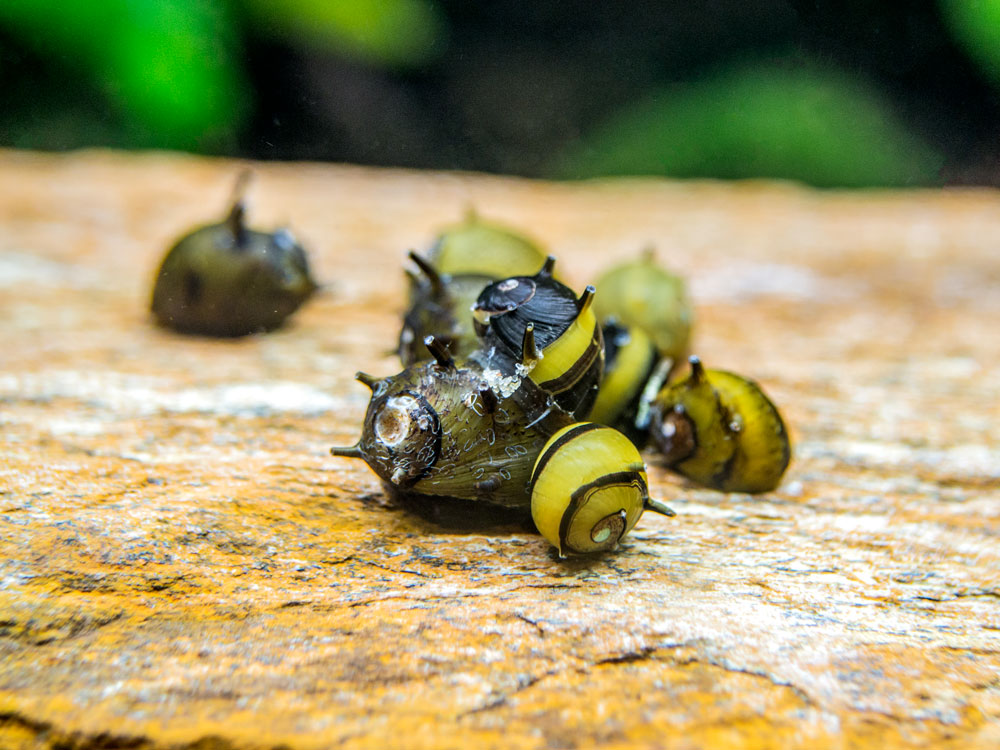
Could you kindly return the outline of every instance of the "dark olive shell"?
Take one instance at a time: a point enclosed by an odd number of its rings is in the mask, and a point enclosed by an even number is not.
[[[438,273],[428,262],[412,254],[421,272],[410,274],[409,305],[404,315],[402,328],[399,335],[397,352],[404,367],[428,358],[427,350],[423,343],[426,336],[431,336],[445,344],[455,357],[462,359],[478,347],[479,340],[473,324],[471,308],[484,287],[493,281],[492,277],[470,274],[447,275]]]
[[[357,446],[332,449],[335,455],[362,458],[384,482],[389,492],[403,496],[434,496],[486,502],[504,506],[526,508],[530,505],[529,482],[534,461],[550,436],[573,420],[565,413],[551,404],[550,399],[527,378],[504,377],[496,373],[487,373],[473,364],[457,368],[439,347],[440,362],[426,362],[409,367],[397,375],[383,380],[360,376],[374,390]]]
[[[199,228],[181,238],[167,253],[157,273],[151,301],[151,310],[158,323],[179,332],[224,337],[233,337],[271,330],[281,325],[318,287],[310,275],[305,252],[286,229],[268,233],[247,229],[243,224],[243,206],[238,201],[225,222]]]

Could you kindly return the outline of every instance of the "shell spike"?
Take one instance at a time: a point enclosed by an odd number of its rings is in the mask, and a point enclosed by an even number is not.
[[[556,262],[556,257],[552,255],[548,255],[541,269],[537,272],[536,277],[540,277],[544,278],[551,277],[553,274],[554,266]]]
[[[370,390],[374,391],[380,382],[380,379],[362,371],[358,371],[355,376],[355,379],[367,386]]]
[[[668,506],[657,500],[647,497],[644,504],[645,509],[658,513],[665,516],[672,517],[676,516],[676,512]]]
[[[244,169],[237,176],[231,198],[231,206],[225,221],[226,225],[233,237],[237,247],[243,247],[246,242],[246,235],[245,216],[246,212],[245,195],[249,185],[253,178],[253,172],[249,169]]]
[[[411,249],[407,255],[410,259],[428,279],[435,294],[440,294],[444,289],[445,285],[441,275],[433,265],[427,260]]]
[[[699,357],[693,354],[689,359],[689,363],[691,368],[691,372],[690,381],[692,385],[699,384],[703,382],[705,378],[705,373],[704,368]]]
[[[427,335],[423,341],[428,350],[435,360],[438,367],[448,370],[452,370],[456,369],[454,360],[447,346],[441,339],[437,338],[432,335]]]
[[[341,447],[332,447],[330,450],[331,455],[342,457],[363,459],[364,457],[360,449],[360,444],[354,444],[356,445]]]
[[[588,285],[577,301],[578,315],[583,315],[592,304],[596,288],[592,285]]]
[[[526,366],[536,362],[539,358],[539,352],[537,348],[534,336],[534,323],[528,323],[525,329],[522,344],[522,354],[521,363]]]

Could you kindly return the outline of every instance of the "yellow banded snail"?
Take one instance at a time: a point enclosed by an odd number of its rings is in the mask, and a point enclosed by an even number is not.
[[[624,433],[640,449],[647,442],[648,430],[636,424],[642,398],[659,360],[659,354],[653,341],[640,327],[627,328],[613,319],[604,323],[602,327],[605,356],[604,374],[597,397],[588,418],[592,421],[613,427]],[[655,386],[650,397],[659,389]]]
[[[492,283],[483,290],[473,307],[476,328],[482,339],[482,349],[470,356],[487,368],[524,375],[552,397],[561,408],[579,417],[588,414],[596,397],[603,371],[604,351],[601,330],[592,309],[594,289],[589,286],[579,298],[571,289],[558,281],[552,275],[555,260],[551,255],[535,276],[516,276]]]
[[[235,337],[275,329],[318,288],[310,275],[305,252],[285,228],[269,233],[246,228],[243,195],[248,177],[246,172],[238,180],[233,202],[228,215],[223,222],[202,227],[180,238],[167,253],[157,273],[151,301],[151,310],[158,323],[181,332],[215,336]]]
[[[789,463],[791,450],[787,430],[777,409],[755,382],[730,372],[705,369],[697,357],[690,357],[691,373],[687,379],[667,385],[658,394],[652,406],[651,436],[666,458],[667,466],[688,478],[713,489],[754,493],[772,490],[777,486]]]
[[[559,555],[595,552],[613,548],[626,533],[631,530],[647,508],[667,515],[674,515],[672,510],[649,497],[645,466],[635,446],[622,434],[611,428],[587,422],[566,426],[552,436],[538,455],[531,475],[531,512],[538,531],[558,549]]]
[[[682,279],[668,272],[657,264],[651,251],[646,251],[639,260],[620,265],[604,273],[595,285],[599,293],[595,301],[595,313],[602,322],[612,318],[628,328],[638,327],[645,331],[654,341],[662,356],[676,362],[686,354],[689,343],[693,314]]]
[[[548,396],[526,379],[508,383],[512,392],[506,392],[473,361],[459,367],[441,342],[430,336],[424,341],[434,358],[431,362],[419,363],[390,378],[380,379],[360,372],[356,378],[373,390],[359,442],[354,446],[330,449],[333,455],[363,459],[382,480],[391,493],[404,496],[431,496],[485,501],[500,505],[526,508],[530,502],[528,487],[533,461],[551,434],[573,420],[561,410],[550,407]]]

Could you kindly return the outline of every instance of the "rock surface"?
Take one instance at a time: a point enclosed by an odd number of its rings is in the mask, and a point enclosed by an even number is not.
[[[986,191],[820,193],[786,185],[638,181],[559,185],[486,177],[293,164],[259,165],[249,207],[254,224],[290,223],[307,246],[325,290],[276,333],[229,342],[183,337],[152,326],[147,311],[152,276],[168,243],[192,225],[220,218],[239,164],[177,156],[86,153],[63,156],[0,153],[0,748],[441,748],[998,747],[1000,738],[1000,195]],[[608,265],[655,244],[660,258],[689,279],[696,308],[696,350],[707,363],[757,378],[783,410],[794,439],[794,462],[779,490],[759,497],[700,490],[665,472],[649,454],[651,490],[679,513],[673,520],[648,514],[614,555],[560,562],[544,540],[517,522],[462,525],[425,519],[390,501],[363,463],[330,457],[328,448],[355,440],[368,396],[352,373],[392,374],[406,249],[427,247],[437,227],[455,221],[467,207],[525,229],[555,252],[567,277],[580,287]]]

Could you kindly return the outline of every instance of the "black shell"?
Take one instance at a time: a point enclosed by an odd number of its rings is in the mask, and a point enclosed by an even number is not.
[[[492,283],[483,290],[473,307],[477,330],[482,338],[482,351],[471,355],[485,367],[525,374],[545,391],[551,394],[560,407],[580,418],[588,414],[594,402],[603,371],[603,344],[600,327],[590,308],[594,288],[589,287],[579,299],[571,289],[552,277],[554,258],[550,257],[535,276],[517,276]]]

